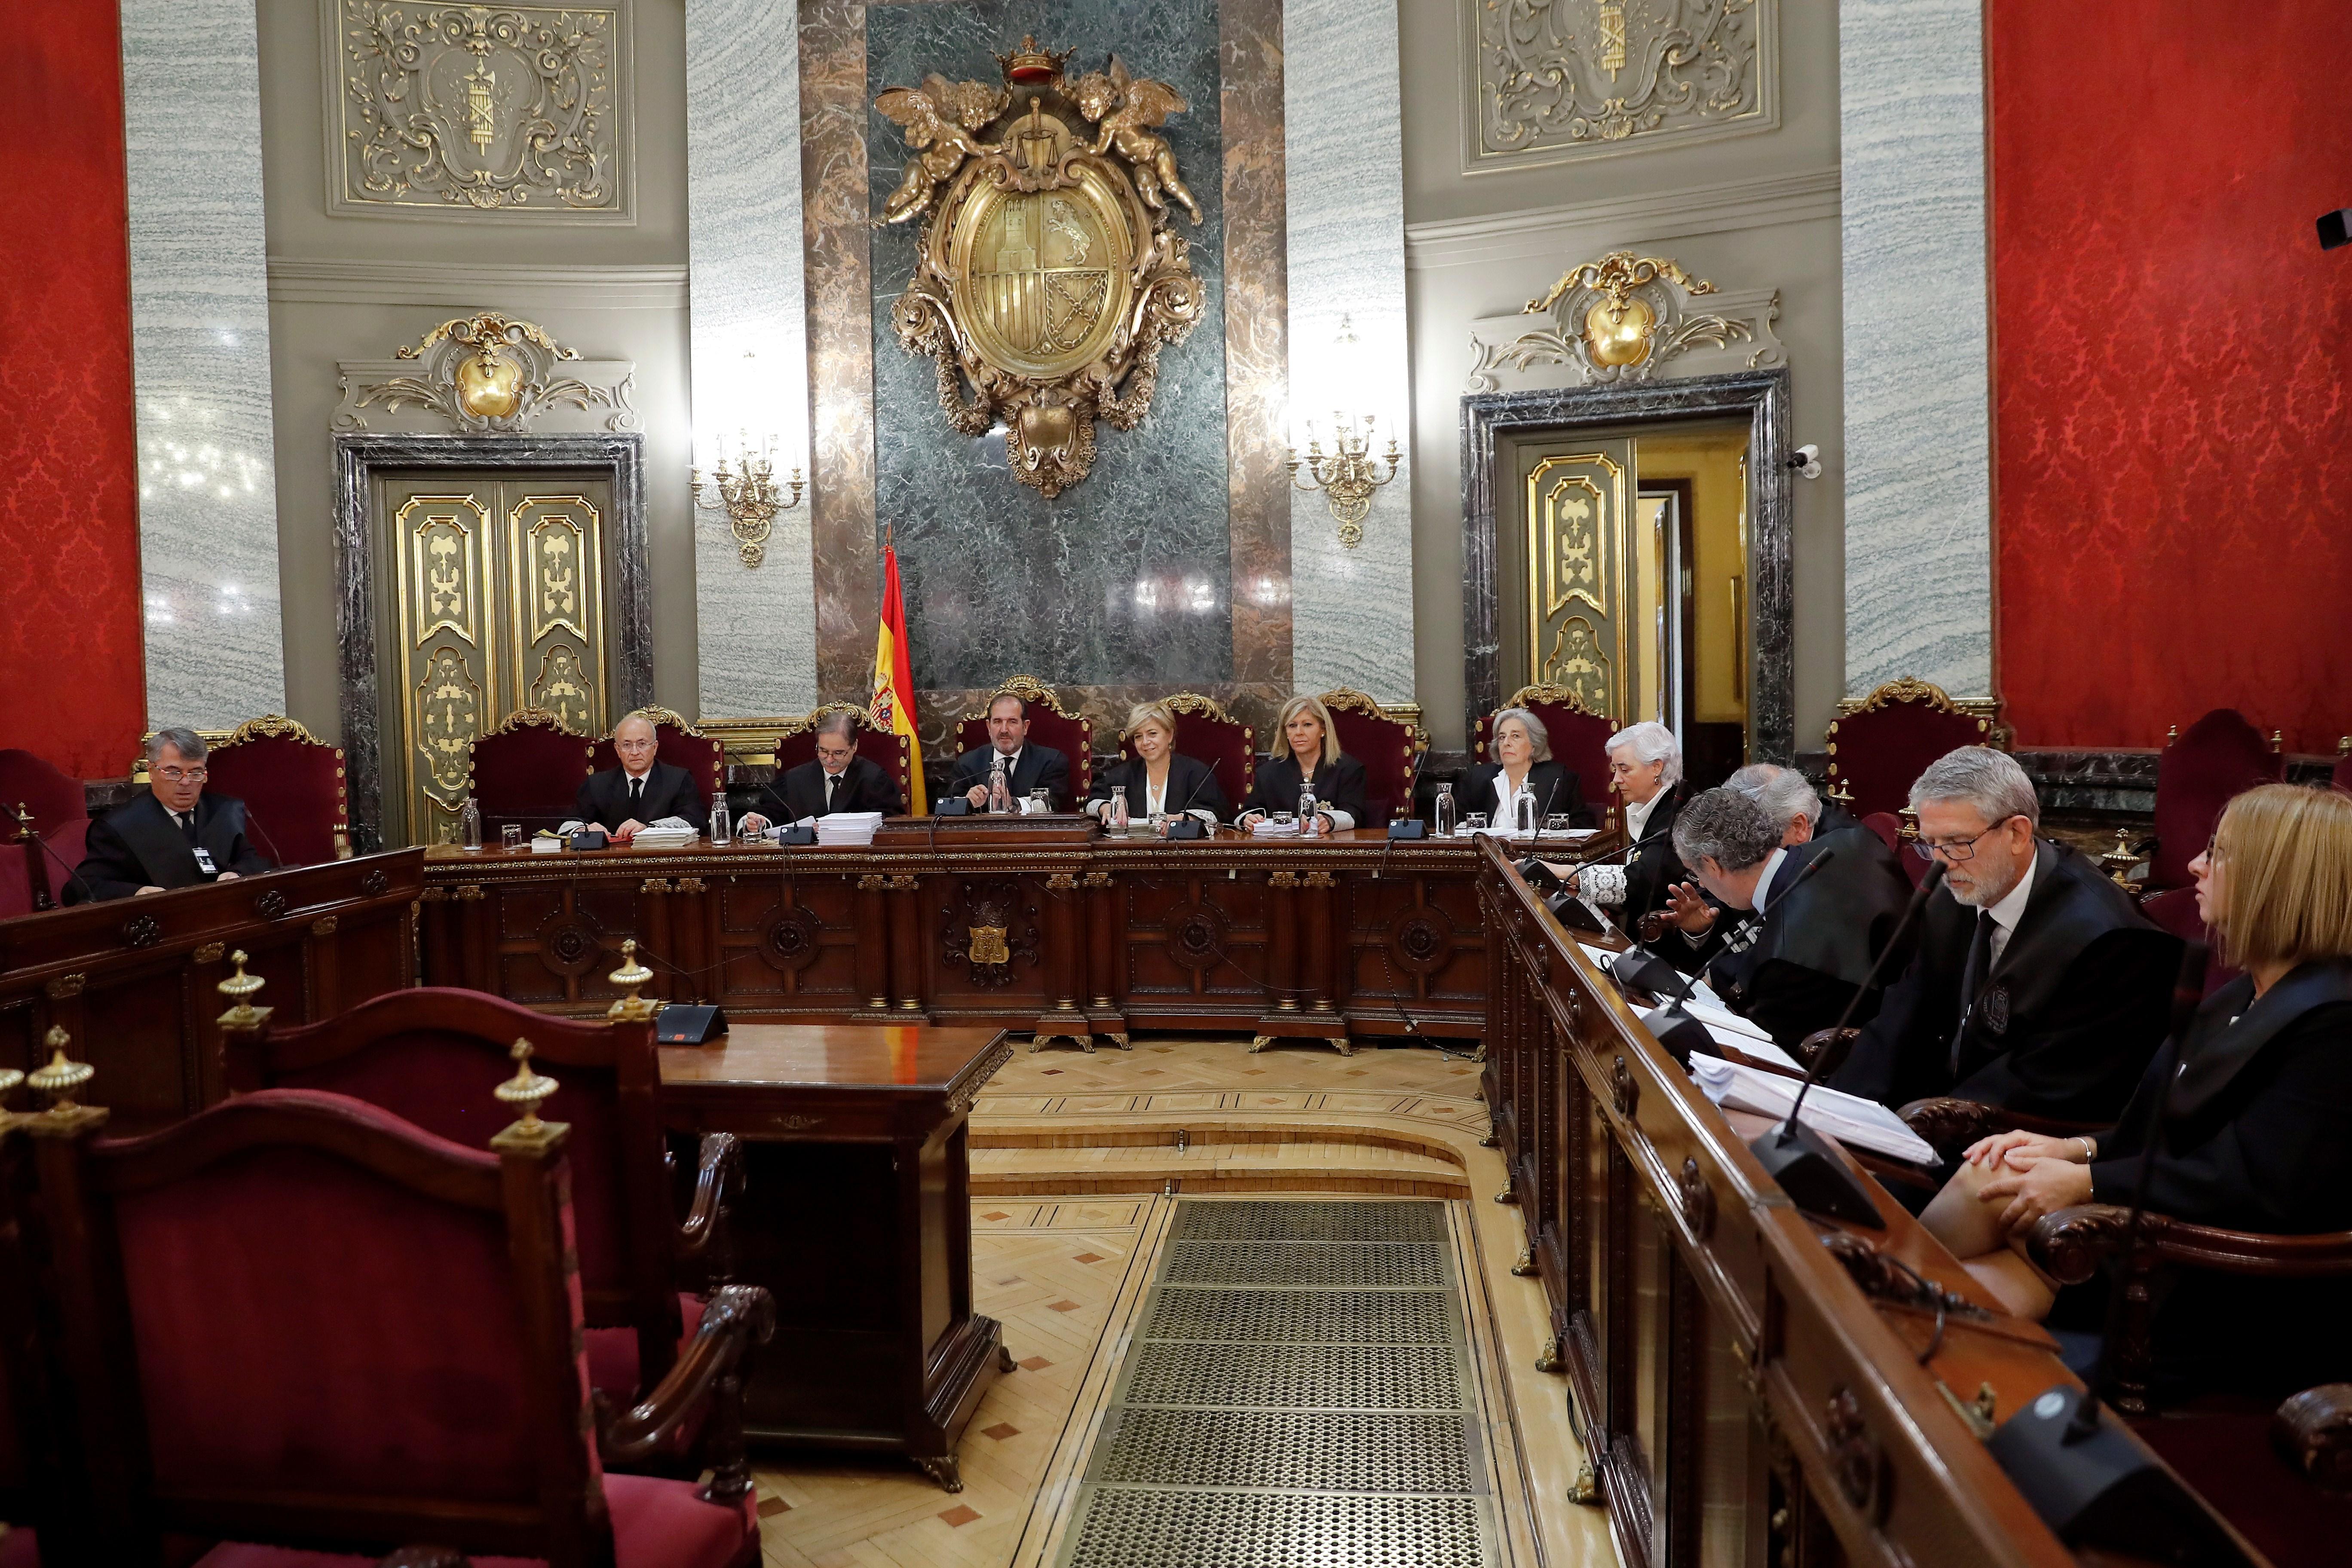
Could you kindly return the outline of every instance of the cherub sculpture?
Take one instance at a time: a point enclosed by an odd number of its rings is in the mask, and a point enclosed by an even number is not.
[[[1163,191],[1183,205],[1196,225],[1202,220],[1199,205],[1179,175],[1171,146],[1152,129],[1163,125],[1170,115],[1188,110],[1188,101],[1167,84],[1154,79],[1132,78],[1118,58],[1112,56],[1106,72],[1090,72],[1081,78],[1072,90],[1072,98],[1087,119],[1098,122],[1099,134],[1090,152],[1098,156],[1114,147],[1132,167],[1139,194],[1153,210],[1164,210]]]
[[[1004,91],[971,79],[954,84],[934,72],[919,87],[888,89],[876,99],[876,107],[905,129],[906,141],[916,154],[908,160],[901,183],[889,197],[877,226],[904,222],[920,216],[929,207],[937,190],[952,177],[967,159],[997,152],[998,148],[975,141],[971,135],[1001,114],[1010,100]]]

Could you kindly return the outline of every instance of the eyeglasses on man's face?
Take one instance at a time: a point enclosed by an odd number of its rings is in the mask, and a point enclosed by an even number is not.
[[[187,768],[166,766],[154,771],[153,776],[168,784],[176,784],[185,782],[201,783],[208,777],[208,769],[204,767]]]
[[[1982,838],[2004,827],[2014,816],[2001,818],[1970,837],[1957,839],[1933,840],[1923,838],[1915,842],[1911,847],[1924,859],[1933,860],[1939,853],[1949,863],[1965,862],[1974,858],[1977,845]]]

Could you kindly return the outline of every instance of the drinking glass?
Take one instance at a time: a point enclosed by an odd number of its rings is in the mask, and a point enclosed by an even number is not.
[[[1169,814],[1163,810],[1150,812],[1149,824],[1152,836],[1165,838],[1171,819]]]
[[[1547,836],[1565,836],[1573,830],[1572,817],[1566,814],[1554,814],[1546,817],[1544,823],[1544,831]]]
[[[1044,814],[1051,811],[1047,789],[1042,786],[1034,789],[1029,798],[1028,811],[1034,814]]]
[[[1295,813],[1285,811],[1276,811],[1271,815],[1270,821],[1276,828],[1294,827],[1297,822]]]
[[[1486,830],[1488,826],[1488,815],[1484,812],[1472,812],[1465,815],[1462,823],[1462,832],[1466,835]]]
[[[522,829],[520,824],[509,823],[502,826],[502,847],[505,851],[513,852],[521,848],[523,842]]]

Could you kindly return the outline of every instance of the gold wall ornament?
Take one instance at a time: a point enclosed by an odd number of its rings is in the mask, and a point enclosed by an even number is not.
[[[418,374],[396,374],[346,393],[344,408],[352,413],[380,404],[388,413],[410,404],[436,413],[466,431],[514,431],[528,426],[545,407],[561,404],[582,409],[614,409],[609,428],[635,428],[636,416],[629,400],[632,376],[614,385],[592,384],[563,368],[580,358],[577,351],[560,346],[543,329],[530,321],[484,312],[444,321],[415,344],[397,348],[394,360],[419,363]],[[338,416],[338,425],[356,427],[359,421]]]
[[[755,454],[745,442],[739,448],[732,473],[726,444],[721,442],[717,464],[709,482],[716,494],[716,505],[704,500],[705,479],[699,467],[689,468],[689,491],[697,509],[723,512],[737,541],[740,559],[747,569],[761,567],[776,516],[798,505],[804,487],[800,468],[794,467],[782,488],[774,481],[772,453],[774,443],[772,437]]]
[[[1370,451],[1375,418],[1368,414],[1355,420],[1335,410],[1332,450],[1326,454],[1311,421],[1307,426],[1309,444],[1303,457],[1293,447],[1286,463],[1296,488],[1307,493],[1322,492],[1338,526],[1338,537],[1344,547],[1353,549],[1363,542],[1363,523],[1376,490],[1394,479],[1402,456],[1394,437],[1390,438],[1383,458],[1376,459]],[[1298,478],[1302,466],[1308,478]],[[1384,459],[1385,473],[1377,471]]]
[[[590,6],[388,3],[383,0],[320,0],[326,56],[329,211],[338,216],[539,218],[561,222],[634,222],[631,132],[630,22],[627,0]]]
[[[1580,335],[1588,353],[1595,364],[1613,368],[1636,367],[1649,359],[1659,316],[1656,307],[1633,291],[1665,279],[1679,286],[1687,297],[1713,294],[1713,283],[1691,278],[1671,258],[1637,258],[1630,251],[1617,251],[1570,269],[1544,296],[1528,303],[1525,313],[1537,314],[1549,310],[1573,289],[1594,296],[1581,310]]]
[[[915,274],[892,308],[893,327],[905,352],[937,361],[939,399],[951,429],[972,437],[1003,426],[1013,475],[1049,499],[1087,477],[1094,456],[1096,419],[1132,431],[1150,411],[1161,349],[1182,342],[1201,317],[1206,297],[1169,214],[1172,203],[1199,223],[1201,211],[1157,127],[1189,106],[1166,83],[1133,77],[1114,55],[1104,70],[1066,81],[1070,53],[1042,50],[1032,37],[1001,61],[1004,88],[929,75],[920,85],[884,90],[875,107],[903,128],[913,159],[875,224],[922,222]]]
[[[1529,301],[1517,318],[1485,319],[1473,324],[1471,391],[1498,391],[1497,371],[1562,365],[1583,384],[1653,380],[1667,374],[1695,374],[1738,367],[1703,351],[1754,345],[1745,355],[1745,369],[1783,363],[1786,354],[1771,327],[1780,310],[1778,292],[1749,292],[1702,310],[1691,301],[1717,293],[1714,283],[1693,278],[1673,260],[1621,249],[1569,268],[1543,297]],[[1524,316],[1549,313],[1551,324],[1533,331],[1518,330]]]

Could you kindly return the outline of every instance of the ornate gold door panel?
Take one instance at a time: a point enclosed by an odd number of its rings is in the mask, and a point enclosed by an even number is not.
[[[378,704],[388,742],[396,740],[399,784],[387,789],[386,844],[436,842],[453,827],[467,790],[469,744],[519,707],[539,707],[583,732],[597,733],[608,723],[602,532],[609,507],[608,484],[565,478],[436,476],[379,479],[378,539],[398,594],[378,668],[387,673]],[[395,798],[404,822],[391,820]]]
[[[1565,443],[1528,444],[1518,448],[1517,489],[1524,553],[1519,562],[1520,679],[1506,684],[1552,684],[1570,688],[1592,710],[1622,722],[1636,715],[1642,616],[1636,597],[1635,454],[1632,439],[1584,439]]]

